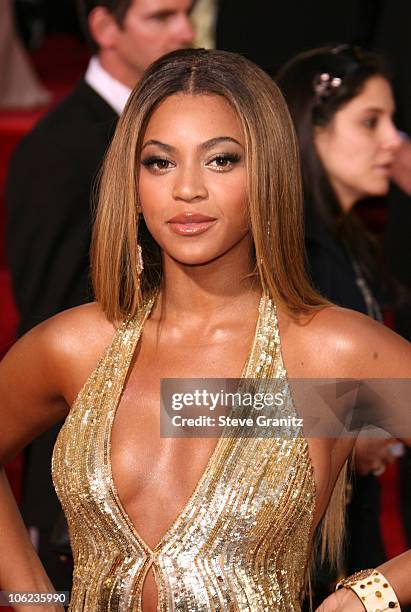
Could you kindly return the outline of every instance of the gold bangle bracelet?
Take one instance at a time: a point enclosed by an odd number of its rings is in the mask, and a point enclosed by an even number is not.
[[[336,590],[343,588],[349,588],[358,596],[367,612],[383,612],[395,609],[397,612],[401,610],[398,599],[392,587],[388,581],[378,570],[372,569],[368,569],[356,573],[338,582],[336,586]]]

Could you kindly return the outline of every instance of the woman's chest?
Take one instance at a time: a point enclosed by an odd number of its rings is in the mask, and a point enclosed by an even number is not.
[[[198,427],[186,428],[183,433],[175,427],[170,429],[171,409],[171,389],[181,397],[198,385],[198,391],[216,391],[225,378],[239,378],[244,362],[240,344],[237,351],[215,351],[213,347],[193,348],[187,359],[187,350],[174,348],[154,353],[147,347],[139,353],[117,407],[111,430],[111,464],[114,481],[120,497],[134,523],[143,532],[151,522],[155,535],[145,534],[148,540],[157,541],[193,492],[210,464],[218,437],[223,434],[223,429],[216,427],[205,430]],[[316,504],[315,521],[319,519],[327,503],[338,474],[349,452],[350,443],[323,438],[306,437],[306,453],[300,463],[298,455],[282,456],[275,439],[279,430],[266,428],[263,433],[267,438],[264,452],[270,449],[273,461],[283,466],[283,482],[292,480],[290,474],[301,468],[307,470],[315,483]],[[195,419],[199,414],[205,415],[208,411],[192,402],[174,414]],[[283,414],[302,414],[304,399],[300,393],[297,404],[292,396],[283,408]],[[256,428],[249,436],[258,438],[262,428]],[[245,432],[240,429],[229,434],[239,437]],[[255,457],[249,456],[252,470]],[[281,479],[277,473],[277,484]],[[167,379],[172,379],[172,386]]]
[[[74,414],[66,426],[67,439],[72,439],[70,430],[76,430],[76,443],[65,450],[64,439],[59,445],[59,452],[66,465],[71,461],[71,469],[64,477],[71,490],[71,499],[76,499],[79,492],[90,512],[95,513],[97,508],[108,508],[107,520],[120,513],[126,516],[141,539],[152,549],[156,548],[178,530],[182,536],[186,522],[199,526],[212,525],[213,518],[222,513],[221,524],[229,525],[220,534],[224,541],[239,533],[240,524],[242,537],[255,538],[254,528],[259,529],[266,520],[282,539],[296,515],[304,514],[306,524],[311,523],[315,500],[315,492],[312,465],[306,441],[298,436],[290,439],[276,438],[243,437],[241,428],[231,432],[231,437],[174,439],[161,437],[154,419],[145,414],[145,425],[139,417],[139,405],[134,405],[135,413],[131,414],[125,401],[123,413],[119,405],[115,420],[109,412],[104,424],[101,410],[99,415],[92,415],[89,410]],[[287,515],[287,521],[276,524],[276,518],[285,511]],[[82,460],[75,465],[76,457]]]

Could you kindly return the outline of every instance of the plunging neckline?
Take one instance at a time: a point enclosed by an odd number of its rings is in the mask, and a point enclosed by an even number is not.
[[[208,459],[205,467],[191,494],[181,510],[153,548],[148,545],[138,532],[130,516],[126,510],[120,498],[113,476],[111,457],[111,445],[113,425],[134,357],[143,332],[144,325],[152,310],[156,297],[152,297],[149,301],[144,312],[140,329],[134,340],[125,376],[113,408],[113,414],[110,420],[107,433],[107,461],[109,488],[117,509],[127,525],[131,536],[148,555],[152,557],[159,553],[183,518],[192,506],[200,489],[203,485],[212,470],[214,463],[222,445],[227,439],[224,433],[227,427],[225,425]],[[256,349],[257,341],[261,330],[263,305],[267,297],[263,292],[259,302],[258,316],[251,347],[247,355],[241,374],[240,379],[244,378],[248,370]],[[277,314],[274,312],[275,325],[278,330]]]

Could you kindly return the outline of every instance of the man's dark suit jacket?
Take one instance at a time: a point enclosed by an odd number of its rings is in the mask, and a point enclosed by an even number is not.
[[[21,141],[11,161],[6,188],[7,218],[7,256],[12,278],[14,296],[21,317],[19,331],[21,335],[38,323],[60,311],[83,303],[91,298],[89,286],[90,202],[91,190],[116,124],[117,116],[110,106],[82,80],[72,94],[39,122],[32,132]]]
[[[89,251],[91,232],[91,193],[106,150],[113,134],[117,119],[116,112],[90,87],[82,80],[71,95],[41,120],[30,134],[21,141],[11,161],[6,188],[7,216],[7,253],[16,303],[21,316],[19,331],[21,335],[40,322],[62,310],[79,305],[91,299],[89,283]],[[40,556],[56,588],[68,588],[67,577],[47,543],[60,509],[51,480],[50,467],[51,452],[61,423],[38,438],[28,447],[23,490],[23,516],[27,525],[40,529]]]

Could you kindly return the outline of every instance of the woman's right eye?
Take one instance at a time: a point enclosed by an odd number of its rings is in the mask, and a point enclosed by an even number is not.
[[[167,170],[171,167],[172,163],[168,159],[155,156],[151,156],[142,160],[142,164],[143,166],[156,171],[163,171]]]
[[[371,130],[375,128],[376,127],[378,122],[378,118],[374,116],[372,116],[365,118],[363,124],[364,122],[365,127]]]

